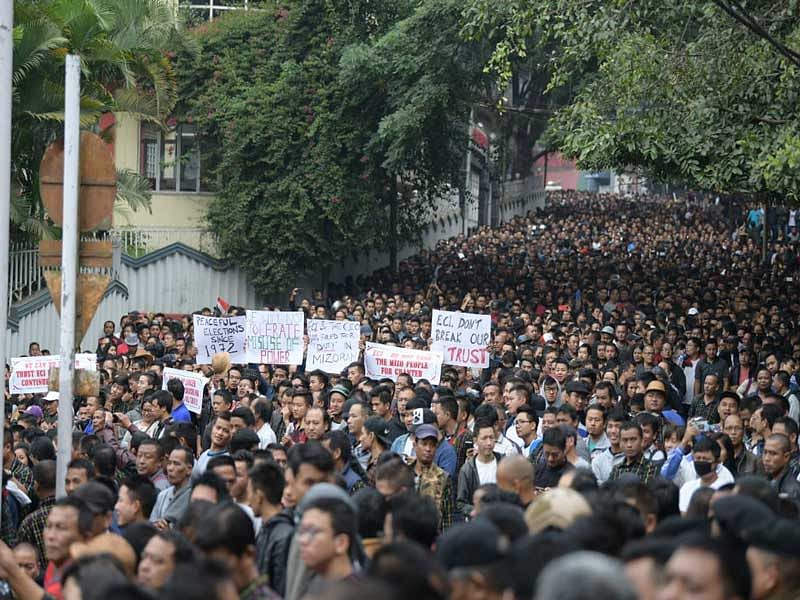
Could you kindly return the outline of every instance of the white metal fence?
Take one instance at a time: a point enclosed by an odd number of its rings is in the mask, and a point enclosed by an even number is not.
[[[110,237],[118,242],[122,252],[132,257],[137,258],[178,242],[214,257],[218,256],[215,237],[204,228],[156,228],[118,229],[111,232]],[[37,245],[15,244],[10,247],[9,261],[8,306],[19,302],[46,287],[42,269],[39,264],[39,253]]]

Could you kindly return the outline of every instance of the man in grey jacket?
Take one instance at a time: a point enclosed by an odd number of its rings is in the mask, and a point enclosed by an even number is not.
[[[172,451],[167,459],[166,474],[170,487],[163,490],[157,496],[155,505],[150,516],[150,521],[154,523],[156,527],[162,530],[168,530],[171,524],[177,524],[188,507],[191,494],[191,475],[194,462],[194,457],[191,451],[185,447],[179,446]]]

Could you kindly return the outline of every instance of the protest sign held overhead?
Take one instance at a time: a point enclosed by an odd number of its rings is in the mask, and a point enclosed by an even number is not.
[[[199,373],[171,368],[164,368],[162,384],[162,389],[167,391],[167,384],[170,379],[178,379],[183,383],[184,389],[183,403],[190,412],[197,414],[201,414],[203,399],[203,393],[205,386],[209,380]]]
[[[443,357],[440,352],[430,352],[372,343],[367,343],[364,355],[364,364],[366,377],[374,379],[389,378],[395,381],[400,374],[407,373],[415,380],[426,379],[433,385],[439,385]]]
[[[444,311],[434,309],[432,313],[431,348],[442,353],[445,364],[472,367],[485,368],[489,366],[489,353],[488,349],[491,339],[491,316],[467,313]]]
[[[245,350],[246,326],[246,316],[226,317],[212,317],[194,314],[193,319],[193,327],[197,351],[196,364],[211,364],[212,356],[219,352],[226,352],[230,355],[232,363],[242,363],[246,361]]]
[[[11,374],[9,382],[9,390],[11,394],[30,393],[47,393],[49,378],[51,369],[60,367],[60,355],[49,355],[47,356],[36,356],[11,358]],[[82,369],[96,372],[97,366],[97,358],[95,354],[85,353],[75,355],[75,370]]]
[[[298,365],[303,362],[304,313],[297,311],[254,311],[248,310],[246,318],[246,362],[269,364]]]
[[[360,326],[357,322],[346,320],[339,321],[316,319],[312,319],[307,322],[309,342],[307,351],[305,368],[308,373],[318,369],[328,373],[339,373],[351,363],[359,359]]]

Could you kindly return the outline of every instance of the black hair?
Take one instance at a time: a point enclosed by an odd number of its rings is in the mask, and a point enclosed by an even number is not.
[[[173,377],[167,383],[167,390],[172,396],[175,400],[180,402],[183,400],[185,391],[183,383],[180,379]]]
[[[56,485],[56,461],[51,459],[41,460],[33,466],[33,480],[38,485],[41,492],[50,491],[55,491]]]
[[[160,441],[152,438],[148,438],[141,441],[138,446],[137,451],[139,451],[142,446],[152,446],[157,449],[158,457],[159,459],[163,458],[165,453],[164,448]]]
[[[563,451],[566,449],[566,436],[563,430],[559,427],[551,427],[544,432],[542,438],[542,444],[556,447]]]
[[[103,443],[94,447],[92,458],[97,474],[112,478],[116,475],[117,457],[113,447]]]
[[[723,584],[725,597],[733,597],[748,598],[751,591],[751,572],[747,564],[744,554],[735,545],[727,544],[720,540],[705,536],[695,535],[683,538],[676,550],[687,549],[698,550],[712,555],[717,559],[719,566],[719,575]]]
[[[331,474],[335,471],[335,466],[332,455],[319,442],[311,440],[305,443],[292,446],[288,452],[287,457],[287,465],[295,475],[299,472],[300,466],[305,463],[310,465],[322,472],[327,474]]]
[[[235,462],[231,455],[224,454],[211,458],[208,462],[206,468],[207,471],[213,471],[216,467],[221,466],[229,466],[235,470]]]
[[[387,511],[392,516],[392,529],[395,536],[415,542],[426,548],[431,548],[438,536],[439,513],[434,501],[428,496],[423,496],[415,492],[412,487],[412,491],[406,491],[389,498],[388,502]]]
[[[143,516],[149,518],[156,501],[158,491],[153,484],[148,478],[137,474],[129,476],[122,481],[121,486],[127,487],[132,498],[140,503]]]
[[[657,520],[659,523],[671,516],[680,516],[679,503],[679,488],[673,482],[660,477],[656,477],[648,482],[647,485],[653,495],[657,505]]]
[[[56,460],[56,450],[52,441],[47,437],[43,435],[33,439],[30,445],[30,455],[35,461],[50,460]]]
[[[283,471],[278,465],[273,462],[266,461],[256,463],[249,471],[250,482],[254,489],[260,490],[265,496],[267,500],[271,505],[276,506],[280,505],[284,489],[286,484]]]
[[[183,534],[175,530],[167,530],[159,532],[154,536],[172,545],[174,549],[173,556],[173,560],[176,566],[189,563],[197,558],[197,553],[195,548],[187,539]]]
[[[255,545],[255,534],[250,517],[235,503],[225,502],[214,507],[198,525],[194,541],[195,545],[205,552],[210,552],[216,549],[224,548],[235,556],[240,557],[244,555],[250,547]]]
[[[356,492],[353,496],[353,500],[357,506],[358,526],[358,532],[362,539],[371,538],[377,538],[383,530],[384,518],[386,510],[386,502],[382,494],[372,487],[364,487]]]
[[[213,396],[220,396],[223,400],[225,404],[229,405],[233,405],[233,396],[228,390],[223,388],[220,388],[214,391]]]
[[[172,409],[173,402],[173,398],[170,392],[165,390],[158,390],[150,395],[150,402],[157,405],[168,413],[171,413]]]
[[[252,411],[248,407],[244,406],[239,406],[231,412],[231,417],[237,417],[241,418],[244,422],[246,426],[251,428],[255,426],[255,417]]]
[[[218,502],[221,502],[229,497],[229,492],[225,482],[218,476],[209,470],[206,470],[202,475],[193,480],[192,485],[193,489],[203,485],[214,490],[217,495]]]
[[[721,453],[719,444],[714,440],[706,436],[700,436],[694,443],[692,450],[693,454],[697,452],[711,452],[715,460],[719,459]]]
[[[172,575],[159,593],[159,597],[164,600],[215,600],[219,599],[218,590],[225,581],[232,581],[228,567],[218,561],[204,557],[198,557],[197,560],[177,565]]]
[[[380,461],[375,470],[375,481],[386,480],[391,481],[394,489],[404,489],[413,490],[415,487],[415,475],[413,470],[399,456],[386,453],[390,457],[386,460]]]
[[[87,479],[91,479],[95,477],[95,468],[92,462],[86,459],[81,458],[77,458],[69,462],[66,469],[80,469],[85,471],[87,475]]]

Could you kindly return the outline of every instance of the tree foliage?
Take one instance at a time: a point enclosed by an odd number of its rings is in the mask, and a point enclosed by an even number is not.
[[[80,54],[82,63],[81,118],[83,127],[95,127],[103,113],[114,111],[130,112],[141,119],[161,122],[173,108],[177,99],[177,86],[171,53],[180,49],[190,50],[190,39],[182,32],[170,0],[39,0],[35,2],[17,0],[15,4],[12,121],[12,163],[14,193],[12,199],[12,219],[17,237],[26,234],[34,238],[52,236],[54,232],[42,206],[38,188],[38,168],[46,147],[63,133],[64,79],[65,56],[70,52]],[[149,193],[143,191],[135,173],[121,173],[119,196],[132,209],[149,205]]]
[[[552,142],[586,169],[639,168],[658,179],[681,180],[700,188],[797,199],[800,158],[800,132],[797,109],[799,59],[791,48],[800,48],[800,31],[796,3],[681,0],[677,2],[593,0],[578,3],[567,0],[512,0],[499,5],[485,0],[472,0],[465,11],[468,33],[500,35],[490,66],[501,80],[508,78],[512,59],[548,48],[547,67],[552,70],[551,88],[570,80],[581,82],[572,101],[556,113],[547,134]]]
[[[297,274],[323,272],[343,257],[385,247],[394,236],[410,236],[433,200],[455,182],[466,142],[470,101],[475,97],[475,80],[482,63],[460,36],[460,5],[454,1],[401,2],[297,0],[271,11],[230,14],[196,30],[201,50],[198,58],[182,64],[183,118],[196,123],[204,143],[204,160],[214,168],[217,196],[209,211],[209,223],[219,239],[221,252],[243,266],[262,293],[285,289]],[[397,223],[393,222],[391,204],[396,203]]]

